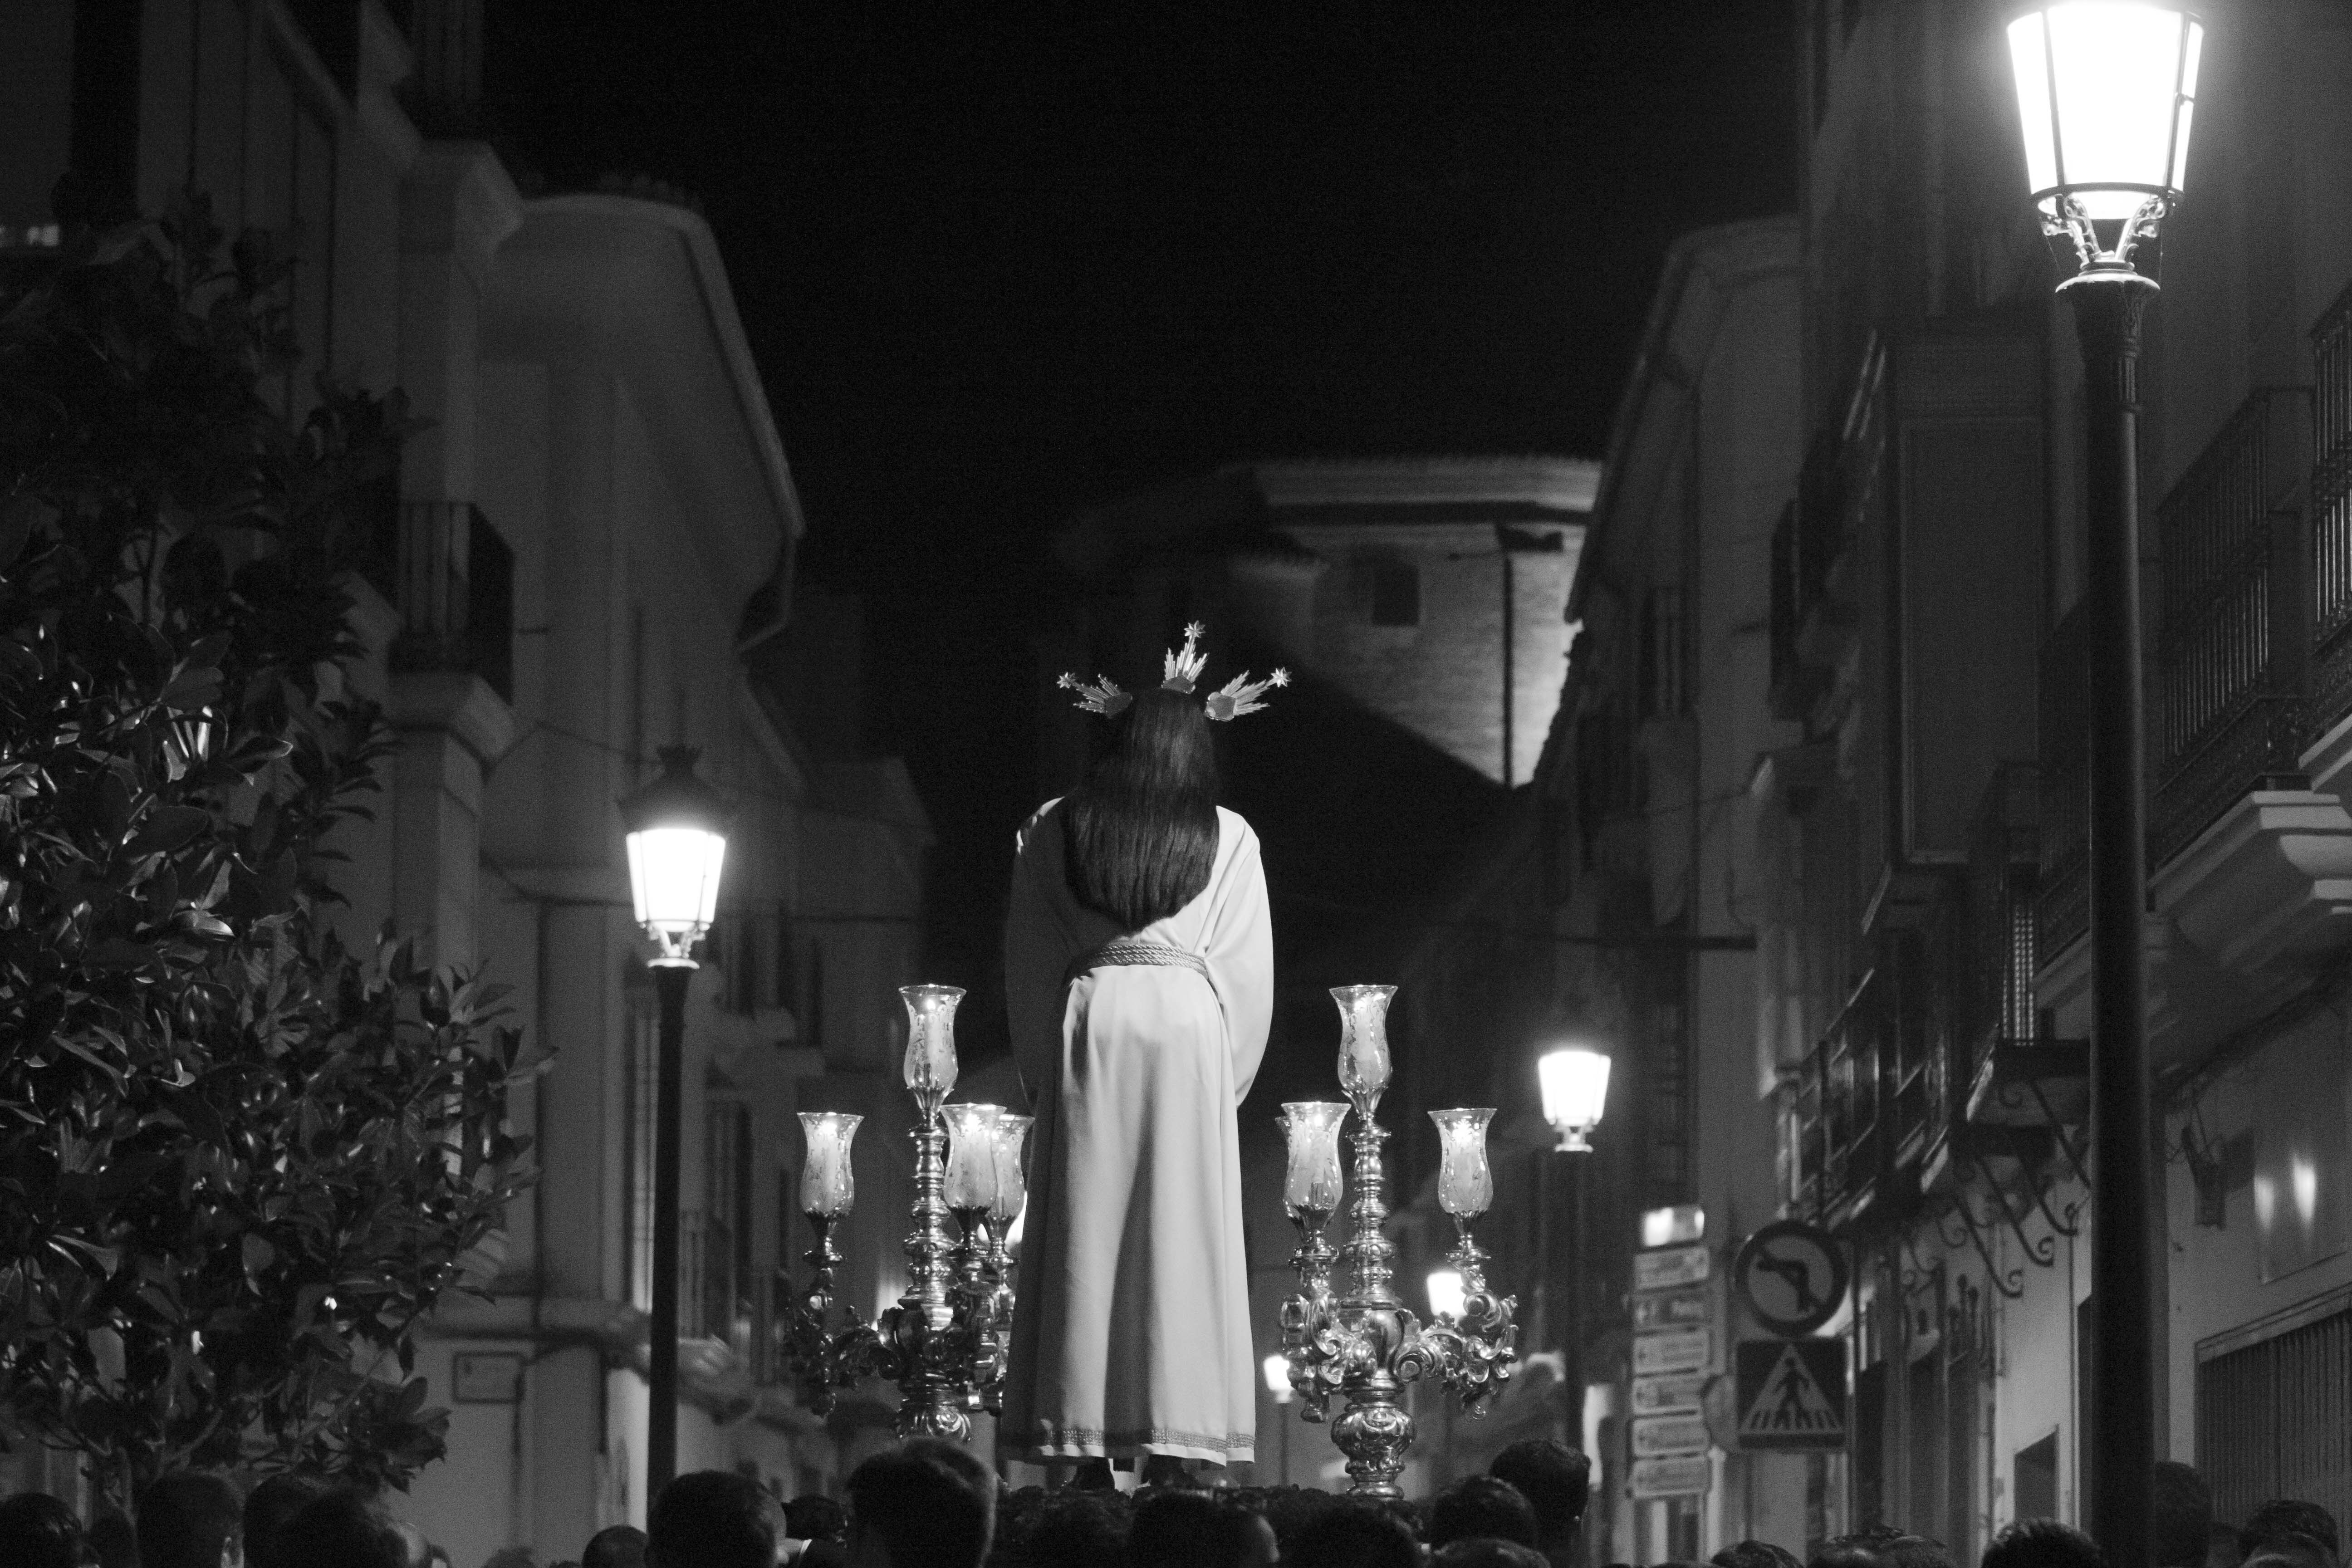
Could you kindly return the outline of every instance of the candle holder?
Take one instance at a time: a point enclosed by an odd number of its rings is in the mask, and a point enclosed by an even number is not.
[[[1493,1297],[1483,1278],[1484,1254],[1470,1237],[1469,1223],[1492,1202],[1492,1180],[1484,1144],[1491,1109],[1434,1111],[1442,1141],[1441,1205],[1455,1217],[1459,1241],[1449,1259],[1463,1275],[1465,1304],[1460,1319],[1440,1317],[1426,1329],[1397,1296],[1393,1283],[1394,1247],[1383,1232],[1388,1212],[1381,1150],[1389,1135],[1373,1115],[1392,1071],[1384,1023],[1393,986],[1357,985],[1332,989],[1342,1020],[1338,1077],[1358,1118],[1351,1138],[1355,1190],[1345,1239],[1336,1251],[1349,1287],[1335,1297],[1328,1279],[1334,1254],[1320,1234],[1327,1213],[1312,1206],[1320,1193],[1311,1176],[1301,1182],[1303,1145],[1309,1170],[1320,1128],[1294,1114],[1309,1107],[1286,1106],[1285,1125],[1292,1139],[1291,1176],[1285,1194],[1303,1241],[1293,1260],[1302,1289],[1285,1302],[1282,1318],[1292,1386],[1302,1394],[1302,1419],[1321,1420],[1331,1394],[1342,1395],[1346,1407],[1331,1424],[1334,1442],[1347,1457],[1351,1493],[1382,1499],[1402,1496],[1397,1479],[1416,1432],[1399,1395],[1405,1383],[1432,1376],[1479,1416],[1509,1372],[1516,1348],[1515,1299]]]
[[[869,1322],[849,1307],[835,1318],[834,1275],[841,1260],[832,1230],[853,1206],[848,1150],[859,1119],[830,1113],[803,1114],[810,1146],[800,1196],[818,1243],[805,1257],[814,1271],[811,1289],[798,1297],[781,1334],[783,1353],[814,1412],[830,1411],[840,1391],[874,1376],[897,1384],[902,1396],[895,1422],[898,1436],[929,1435],[967,1441],[970,1410],[994,1408],[1001,1393],[1011,1304],[990,1272],[995,1250],[987,1222],[999,1199],[992,1131],[1002,1111],[994,1106],[942,1107],[958,1077],[952,1021],[962,990],[944,985],[909,985],[899,990],[908,1014],[908,1038],[902,1068],[905,1086],[916,1100],[914,1227],[905,1243],[910,1282],[898,1302]],[[969,1127],[961,1161],[950,1154],[951,1128]],[[959,1220],[960,1237],[948,1234],[950,1214]]]

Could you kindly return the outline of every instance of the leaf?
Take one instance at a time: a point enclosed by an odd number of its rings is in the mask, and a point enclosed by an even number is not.
[[[161,805],[150,810],[128,848],[133,856],[177,850],[215,826],[213,815],[198,807],[177,805]]]
[[[158,954],[153,945],[121,937],[108,937],[100,940],[84,950],[81,960],[86,966],[103,970],[141,968],[157,962]]]
[[[276,1260],[278,1255],[277,1248],[267,1239],[257,1234],[248,1232],[241,1239],[241,1257],[245,1272],[249,1276],[256,1276],[267,1271]]]

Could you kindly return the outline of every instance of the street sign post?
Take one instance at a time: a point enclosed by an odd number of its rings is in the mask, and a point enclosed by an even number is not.
[[[1737,1440],[1742,1451],[1818,1451],[1843,1449],[1849,1438],[1849,1404],[1845,1344],[1841,1340],[1753,1340],[1737,1346],[1735,1399],[1738,1413]]]
[[[1631,1424],[1631,1447],[1635,1458],[1661,1458],[1706,1454],[1712,1437],[1704,1416],[1693,1415],[1652,1416],[1636,1416]]]
[[[1711,1460],[1705,1455],[1641,1458],[1633,1461],[1629,1477],[1628,1494],[1637,1501],[1683,1496],[1704,1495],[1710,1488]]]
[[[1635,1416],[1675,1414],[1696,1414],[1704,1408],[1704,1396],[1709,1378],[1704,1373],[1635,1376],[1632,1381],[1632,1410]]]
[[[1846,1296],[1850,1276],[1843,1248],[1826,1232],[1800,1221],[1782,1220],[1765,1226],[1751,1235],[1734,1258],[1731,1274],[1733,1285],[1761,1329],[1785,1337],[1798,1338],[1812,1333],[1836,1315]]]
[[[1632,1366],[1635,1376],[1700,1372],[1707,1369],[1713,1358],[1714,1338],[1706,1326],[1637,1335],[1633,1342]]]
[[[1705,1242],[1640,1251],[1633,1255],[1633,1289],[1637,1292],[1666,1290],[1703,1283],[1711,1272],[1711,1255]]]

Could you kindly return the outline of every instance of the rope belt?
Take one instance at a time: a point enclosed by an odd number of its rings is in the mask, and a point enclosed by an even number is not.
[[[1190,969],[1205,980],[1211,979],[1208,964],[1201,955],[1187,950],[1165,944],[1119,938],[1073,959],[1065,973],[1065,986],[1097,968],[1129,966],[1157,966]]]

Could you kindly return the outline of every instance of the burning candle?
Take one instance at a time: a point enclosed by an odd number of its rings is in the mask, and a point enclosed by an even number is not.
[[[835,1218],[849,1212],[854,1204],[855,1187],[851,1154],[853,1138],[863,1119],[860,1115],[827,1111],[800,1113],[807,1150],[799,1190],[802,1212],[814,1217]]]
[[[1285,1104],[1280,1121],[1287,1138],[1288,1162],[1285,1190],[1285,1204],[1294,1217],[1304,1212],[1328,1214],[1339,1206],[1342,1192],[1342,1170],[1338,1142],[1340,1125],[1349,1107],[1341,1102],[1293,1102]]]
[[[1486,1147],[1487,1127],[1496,1110],[1492,1108],[1461,1108],[1429,1111],[1441,1137],[1440,1205],[1444,1212],[1466,1219],[1485,1213],[1493,1201],[1493,1184]]]
[[[959,987],[933,984],[915,984],[899,988],[908,1016],[908,1033],[903,1066],[905,1086],[919,1098],[927,1117],[937,1112],[939,1104],[954,1087],[959,1074],[952,1031],[956,1007],[966,993]]]
[[[1034,1121],[1033,1117],[1005,1113],[996,1118],[992,1143],[996,1194],[990,1215],[1000,1226],[1010,1225],[1020,1214],[1025,1204],[1025,1181],[1022,1162],[1026,1135]]]
[[[992,1105],[964,1103],[943,1108],[950,1140],[945,1176],[944,1200],[950,1210],[967,1211],[991,1208],[997,1199],[998,1186],[995,1172],[994,1129],[1003,1108]]]
[[[1361,984],[1331,988],[1331,994],[1339,1009],[1342,1026],[1338,1075],[1342,1088],[1367,1115],[1391,1078],[1391,1063],[1386,1034],[1386,1012],[1396,987],[1390,985]]]

